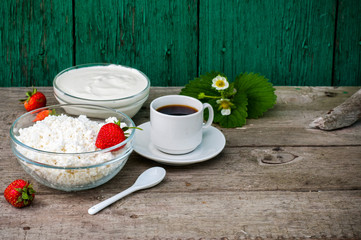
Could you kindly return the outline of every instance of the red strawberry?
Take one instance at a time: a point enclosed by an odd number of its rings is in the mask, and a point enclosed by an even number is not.
[[[120,127],[120,121],[113,123],[108,123],[102,126],[98,134],[95,144],[97,148],[103,149],[111,147],[120,143],[126,139],[124,132]],[[124,147],[124,145],[114,150],[111,151],[116,151]]]
[[[43,110],[38,113],[37,114],[34,120],[33,121],[33,122],[40,121],[44,119],[48,116],[51,115],[55,115],[55,109],[51,110],[50,109],[46,110]]]
[[[30,205],[33,200],[34,200],[35,196],[35,192],[31,184],[30,183],[21,179],[19,179],[14,181],[5,189],[4,194],[5,199],[12,205],[15,207],[20,208]]]
[[[40,92],[39,93],[35,87],[31,93],[30,91],[26,93],[27,94],[25,95],[29,97],[24,101],[24,106],[27,111],[32,111],[32,110],[46,106],[46,98],[44,94]]]

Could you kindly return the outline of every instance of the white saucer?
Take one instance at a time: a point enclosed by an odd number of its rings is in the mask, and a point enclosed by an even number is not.
[[[220,153],[225,146],[226,141],[224,136],[222,132],[215,127],[211,126],[203,130],[203,141],[196,149],[191,152],[186,154],[178,155],[167,154],[156,149],[150,140],[150,122],[139,125],[138,127],[144,130],[136,130],[136,131],[133,143],[134,151],[140,155],[147,158],[163,164],[180,166],[183,165],[192,164],[202,162],[210,159],[214,157]]]

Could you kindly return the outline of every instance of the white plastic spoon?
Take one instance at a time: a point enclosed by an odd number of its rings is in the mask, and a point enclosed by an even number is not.
[[[129,188],[117,194],[112,197],[105,200],[104,201],[97,204],[90,208],[89,207],[88,213],[93,215],[111,204],[132,193],[136,191],[152,187],[160,183],[164,178],[166,174],[166,172],[164,168],[160,167],[152,167],[143,172],[137,179],[133,185]]]

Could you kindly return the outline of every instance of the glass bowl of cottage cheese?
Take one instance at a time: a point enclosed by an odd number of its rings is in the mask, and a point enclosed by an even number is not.
[[[61,104],[46,107],[29,112],[24,114],[15,120],[10,129],[11,148],[24,170],[40,183],[49,187],[65,191],[75,191],[93,188],[105,183],[114,177],[124,166],[133,150],[132,143],[135,132],[135,125],[129,116],[117,110],[101,106],[80,104]],[[116,121],[121,121],[121,127],[128,127],[125,133],[127,137],[124,141],[112,147],[104,149],[100,149],[95,146],[95,142],[100,129],[104,124]],[[43,110],[51,110],[55,115],[50,115],[43,120],[34,122],[36,115]],[[83,114],[83,109],[95,114],[91,117]]]
[[[147,76],[137,69],[116,64],[98,63],[96,64],[87,64],[79,65],[65,69],[55,76],[53,82],[54,96],[60,104],[68,103],[75,104],[90,104],[99,105],[116,109],[132,117],[137,113],[148,98],[150,87],[150,82]],[[91,114],[85,108],[83,112],[88,115]]]

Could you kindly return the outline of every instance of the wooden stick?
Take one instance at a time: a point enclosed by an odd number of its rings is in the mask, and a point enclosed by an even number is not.
[[[353,124],[361,118],[361,88],[349,98],[343,102],[343,103],[331,110],[325,115],[314,120],[309,126],[313,128],[318,128],[324,130],[333,130],[349,126]]]

